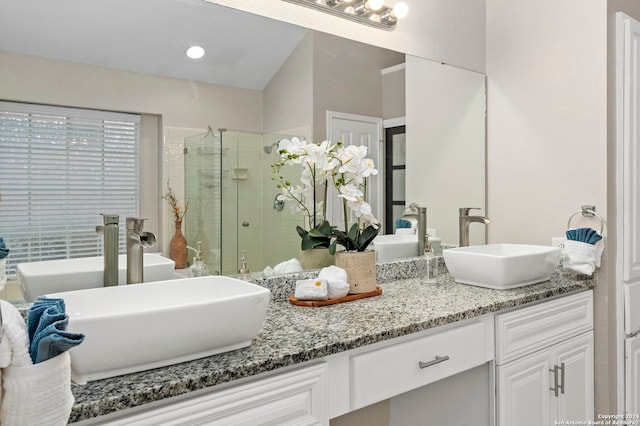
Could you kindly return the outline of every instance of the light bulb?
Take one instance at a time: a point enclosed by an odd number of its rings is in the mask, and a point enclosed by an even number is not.
[[[194,59],[198,59],[203,57],[205,53],[205,49],[200,46],[195,45],[190,47],[186,50],[186,54],[189,58]]]
[[[345,10],[344,10],[346,13],[353,14],[355,13],[355,10],[353,6],[348,6],[350,7],[345,8]]]
[[[369,18],[371,21],[380,22],[381,20],[380,15],[376,14],[378,13],[374,13],[370,15]]]
[[[376,11],[382,8],[384,4],[384,0],[367,0],[365,4],[365,7],[369,10]]]
[[[392,10],[392,16],[402,19],[408,15],[408,6],[403,2],[399,2],[394,5],[394,6]]]

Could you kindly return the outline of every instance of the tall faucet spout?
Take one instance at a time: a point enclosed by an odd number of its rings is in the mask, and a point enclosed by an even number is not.
[[[417,203],[413,203],[404,210],[402,217],[408,219],[416,219],[418,223],[417,231],[418,233],[418,256],[422,256],[424,255],[428,237],[427,236],[427,207],[420,207]]]
[[[101,214],[103,217],[103,225],[96,226],[96,231],[99,235],[103,235],[103,253],[104,261],[103,284],[105,286],[118,286],[118,251],[119,229],[119,216],[112,214]]]
[[[156,235],[150,232],[142,231],[145,219],[135,218],[126,218],[127,238],[127,284],[142,283],[144,279],[143,273],[144,271],[143,259],[144,249],[155,245],[156,239]]]
[[[474,222],[483,224],[487,225],[490,223],[490,219],[486,217],[482,216],[469,216],[470,210],[480,208],[474,208],[467,207],[459,209],[459,246],[464,247],[469,245],[469,225]]]

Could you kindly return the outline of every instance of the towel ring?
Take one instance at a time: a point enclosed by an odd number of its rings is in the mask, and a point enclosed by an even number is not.
[[[574,212],[569,218],[567,227],[571,230],[571,222],[574,217],[579,214],[582,214],[583,217],[595,217],[599,220],[600,224],[600,230],[599,232],[602,237],[603,233],[604,227],[605,222],[603,218],[595,212],[595,206],[591,205],[583,205],[581,210]]]

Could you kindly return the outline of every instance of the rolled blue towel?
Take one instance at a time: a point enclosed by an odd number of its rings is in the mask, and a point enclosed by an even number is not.
[[[68,320],[68,316],[64,319],[53,323],[37,333],[34,340],[31,344],[31,349],[30,354],[34,364],[42,362],[52,358],[82,343],[85,337],[82,333],[74,333],[66,331]]]
[[[411,223],[410,221],[405,219],[399,218],[400,219],[396,219],[395,226],[397,228],[411,228]]]

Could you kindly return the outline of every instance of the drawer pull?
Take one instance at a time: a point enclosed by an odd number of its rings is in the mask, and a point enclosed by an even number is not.
[[[559,368],[561,371],[559,389],[560,389],[560,393],[563,394],[565,393],[565,363],[563,362]]]
[[[443,357],[437,356],[436,355],[435,359],[427,362],[419,361],[419,365],[420,369],[423,369],[440,363],[446,361],[450,359],[448,355]]]

